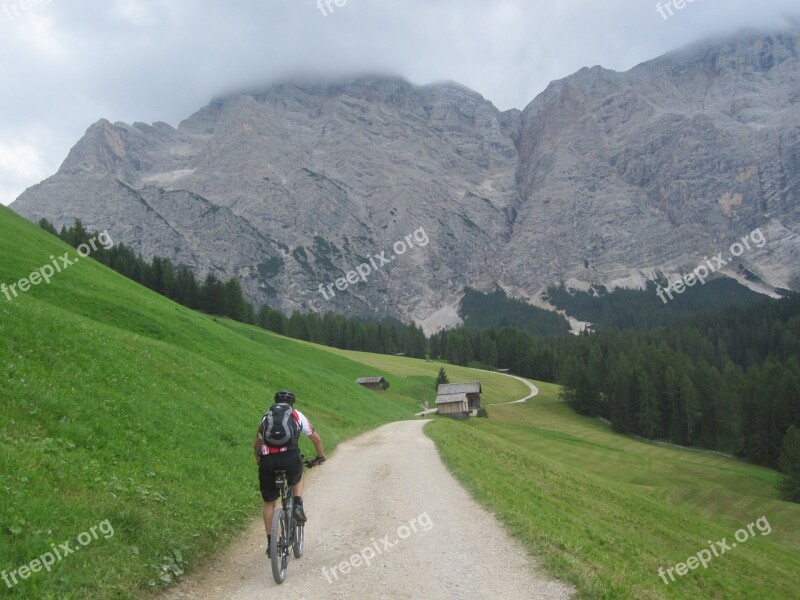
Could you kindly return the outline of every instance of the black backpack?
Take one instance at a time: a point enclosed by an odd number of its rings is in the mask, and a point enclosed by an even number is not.
[[[291,446],[299,437],[300,431],[298,425],[293,417],[293,407],[287,403],[279,403],[271,406],[262,419],[262,429],[264,441],[268,446],[278,448]]]

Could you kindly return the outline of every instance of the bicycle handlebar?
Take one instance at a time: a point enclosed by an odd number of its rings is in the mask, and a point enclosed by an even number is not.
[[[326,461],[325,457],[317,457],[310,460],[302,460],[305,467],[310,469],[321,464]]]

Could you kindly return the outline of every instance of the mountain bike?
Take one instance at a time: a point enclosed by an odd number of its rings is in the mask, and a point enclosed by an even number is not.
[[[304,523],[298,522],[294,519],[294,505],[291,487],[288,483],[286,470],[275,470],[276,486],[279,490],[280,496],[280,507],[276,506],[272,521],[271,532],[270,555],[273,577],[279,585],[285,580],[291,548],[296,559],[303,556],[304,533]],[[304,467],[311,469],[321,463],[314,460],[302,460]]]

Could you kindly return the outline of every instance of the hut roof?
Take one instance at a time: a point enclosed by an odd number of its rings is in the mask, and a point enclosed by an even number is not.
[[[439,395],[436,399],[435,404],[439,405],[460,402],[468,402],[468,398],[466,393],[459,393],[455,394],[451,394]]]
[[[440,384],[438,388],[438,395],[461,394],[481,393],[481,386],[480,382],[470,382],[468,383],[446,384]]]
[[[364,377],[356,379],[356,383],[363,384],[381,383],[385,380],[383,376],[372,376],[368,377]]]

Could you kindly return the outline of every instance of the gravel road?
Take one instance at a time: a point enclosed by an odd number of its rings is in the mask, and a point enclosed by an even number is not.
[[[524,403],[528,400],[538,395],[539,391],[537,387],[529,381],[520,377],[508,374],[504,374],[505,376],[510,377],[519,381],[525,385],[530,389],[530,393],[526,396],[520,399],[513,401],[502,403],[498,404],[509,404]]]
[[[261,600],[281,592],[294,599],[357,598],[433,600],[458,598],[515,599],[568,599],[574,591],[566,585],[545,577],[520,543],[511,539],[497,520],[474,501],[444,467],[432,441],[423,434],[424,420],[391,423],[342,444],[323,466],[306,473],[305,507],[309,520],[306,527],[304,558],[290,560],[286,582],[280,588],[273,580],[265,553],[266,539],[261,521],[253,523],[249,530],[198,573],[186,578],[178,587],[163,596],[164,600],[209,599]]]

